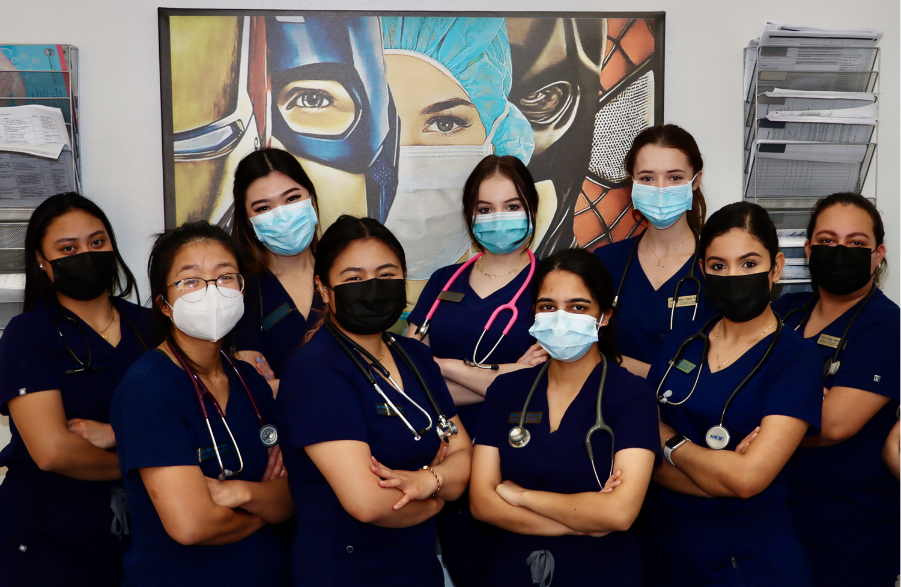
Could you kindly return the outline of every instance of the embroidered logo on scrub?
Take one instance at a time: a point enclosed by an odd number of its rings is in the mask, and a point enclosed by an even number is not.
[[[526,412],[525,424],[538,424],[542,422],[543,416],[543,412]],[[508,423],[513,424],[518,424],[522,412],[514,412],[509,415]]]
[[[290,307],[288,303],[284,303],[263,319],[263,329],[268,330],[291,312],[293,308]]]
[[[385,403],[377,403],[376,407],[378,415],[383,416],[399,416],[398,411],[400,414],[404,414],[403,406],[397,406],[397,412],[389,405]]]
[[[839,337],[836,337],[825,334],[821,334],[817,341],[817,344],[825,346],[832,348],[837,348],[841,340]]]
[[[688,296],[680,296],[677,303],[676,308],[680,307],[693,306],[697,301],[697,295],[690,295]],[[671,296],[668,300],[668,308],[673,308],[673,299]]]
[[[442,300],[446,301],[455,302],[461,302],[465,294],[456,292],[448,291],[441,291],[437,297]]]
[[[216,458],[216,454],[214,450],[212,445],[202,448],[197,448],[198,458],[199,462],[203,462],[212,458]],[[218,444],[218,449],[221,456],[228,453],[228,444],[224,442]]]

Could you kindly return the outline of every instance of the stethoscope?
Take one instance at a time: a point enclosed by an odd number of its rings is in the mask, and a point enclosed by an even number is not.
[[[193,370],[179,351],[167,341],[167,347],[180,364],[191,380],[208,430],[212,441],[212,445],[220,468],[219,480],[223,482],[226,478],[240,474],[243,470],[243,461],[241,453],[228,424],[219,403],[200,378]],[[218,445],[210,424],[208,411],[205,404],[204,399],[209,400],[228,433],[237,455],[239,463],[239,470],[233,471],[224,468]],[[220,354],[232,368],[243,388],[253,408],[257,420],[260,426],[259,435],[264,446],[271,447],[278,443],[278,435],[276,427],[270,424],[266,424],[259,410],[258,406],[248,385],[238,369],[226,352],[220,349]]]
[[[596,469],[591,441],[591,437],[596,431],[601,430],[609,434],[611,438],[610,459],[610,471],[607,477],[612,476],[614,456],[614,432],[604,421],[602,414],[602,398],[607,372],[607,363],[605,355],[601,352],[602,372],[597,394],[596,411],[596,422],[588,431],[585,440],[589,457],[595,477],[602,490],[604,486],[600,480]],[[517,425],[510,430],[508,440],[511,446],[515,448],[522,448],[528,444],[531,436],[529,431],[524,427],[526,419],[528,406],[539,384],[550,365],[550,361],[546,361],[541,369],[528,394]]]
[[[835,350],[833,357],[826,360],[824,367],[824,379],[829,376],[834,376],[840,368],[841,363],[838,359],[840,352],[843,350],[847,336],[853,324],[876,290],[876,285],[874,283],[848,324]],[[803,305],[788,311],[782,321],[783,324],[794,314],[803,312],[803,316],[800,322],[794,329],[796,331],[804,325],[809,319],[811,310],[815,302],[819,299],[819,295],[814,295]]]
[[[675,406],[683,405],[691,396],[695,390],[708,355],[710,342],[706,332],[723,315],[717,315],[709,320],[699,331],[684,341],[679,347],[657,388],[656,397],[660,403]],[[676,402],[669,400],[672,395],[672,390],[667,390],[661,396],[660,391],[666,378],[674,366],[680,362],[682,353],[687,346],[695,340],[702,340],[704,345],[702,356],[702,362],[698,366],[698,371],[693,385],[689,393],[683,400]],[[774,313],[776,321],[776,329],[772,340],[763,356],[754,368],[737,386],[727,400],[722,410],[718,425],[712,427],[706,432],[705,440],[709,448],[719,450],[728,446],[731,436],[723,424],[726,413],[729,407],[742,388],[754,377],[770,355],[781,333],[782,322],[778,316]]]
[[[326,328],[351,358],[376,391],[385,401],[393,412],[389,412],[400,417],[407,427],[413,434],[416,441],[420,440],[433,426],[433,421],[429,413],[410,397],[397,383],[386,368],[368,351],[360,346],[332,323],[330,316],[326,316],[324,323]],[[382,339],[389,348],[394,348],[401,359],[413,373],[426,395],[437,415],[438,422],[436,429],[438,436],[443,443],[450,443],[450,437],[458,433],[458,429],[454,423],[447,420],[425,381],[417,368],[401,345],[397,344],[393,336],[387,333],[382,333]],[[428,426],[421,430],[417,431],[381,388],[370,368],[375,368],[401,395],[428,418]],[[358,357],[357,352],[371,362],[365,366]]]
[[[483,365],[487,360],[510,330],[518,318],[518,311],[516,304],[518,300],[530,283],[535,271],[536,263],[535,257],[531,250],[526,249],[530,262],[529,272],[526,279],[510,301],[497,307],[493,312],[485,325],[474,349],[472,360],[463,360],[468,366],[486,369],[498,370],[498,365]],[[506,309],[511,310],[511,316],[499,339],[480,362],[477,358],[478,349],[483,338],[500,312]],[[423,322],[417,329],[416,334],[420,336],[420,340],[424,339],[427,334],[430,326],[430,321],[442,300],[441,295],[448,291],[460,274],[468,267],[476,262],[485,253],[479,253],[468,260],[459,267],[446,284],[432,305]]]
[[[86,370],[97,371],[101,366],[92,366],[92,350],[85,332],[80,322],[74,318],[64,313],[61,306],[58,312],[52,321],[66,349],[76,362],[78,366],[72,369],[67,369],[63,372],[68,375],[82,372]],[[74,324],[83,340],[87,351],[87,363],[83,362],[74,352],[68,344],[59,327],[59,322],[60,318]],[[117,309],[119,313],[125,320],[146,352],[148,348],[139,332],[127,314]]]
[[[695,248],[688,275],[684,276],[678,280],[675,286],[669,326],[671,331],[673,327],[674,312],[679,300],[679,292],[682,285],[687,281],[695,283],[698,289],[693,305],[694,307],[692,321],[696,318],[702,287],[700,280],[694,274],[694,268],[697,263],[698,257],[698,246],[697,237],[695,234]],[[613,309],[616,310],[618,306],[618,302],[626,277],[627,273],[636,254],[638,246],[646,231],[636,238],[628,258],[612,304]]]

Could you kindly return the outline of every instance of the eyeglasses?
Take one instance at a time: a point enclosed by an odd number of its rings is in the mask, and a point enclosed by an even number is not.
[[[208,289],[208,283],[214,283],[219,293],[225,297],[231,298],[236,297],[244,291],[245,282],[243,276],[238,273],[226,273],[214,279],[204,279],[196,277],[190,277],[175,282],[167,287],[175,287],[180,296],[188,302],[194,303],[200,301],[205,296]],[[194,292],[202,292],[200,295],[188,296]]]

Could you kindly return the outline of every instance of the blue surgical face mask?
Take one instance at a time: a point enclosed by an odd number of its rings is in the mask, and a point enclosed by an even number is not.
[[[500,212],[476,215],[473,226],[473,233],[481,246],[488,252],[498,255],[503,255],[515,252],[533,232],[533,227],[526,211],[518,212]]]
[[[312,202],[312,198],[278,207],[249,219],[259,240],[274,254],[285,256],[297,255],[306,249],[311,243],[318,221]]]
[[[683,185],[660,188],[639,182],[633,182],[632,195],[633,206],[654,226],[659,229],[669,228],[687,211],[692,210],[693,200],[693,191],[692,186],[697,173],[689,182]]]
[[[549,354],[552,358],[566,362],[573,362],[578,360],[586,354],[593,344],[597,342],[599,325],[594,317],[583,314],[574,314],[561,310],[553,312],[541,312],[535,315],[535,322],[529,332]]]

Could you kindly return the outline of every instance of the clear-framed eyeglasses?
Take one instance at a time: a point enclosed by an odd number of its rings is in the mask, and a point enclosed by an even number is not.
[[[241,295],[244,290],[245,283],[244,278],[240,273],[226,273],[214,279],[205,279],[197,277],[190,277],[175,282],[169,285],[169,287],[175,287],[180,297],[184,298],[188,302],[194,303],[200,301],[206,295],[209,283],[214,283],[219,293],[224,297],[231,298]],[[203,293],[192,295],[188,295],[197,292]]]

